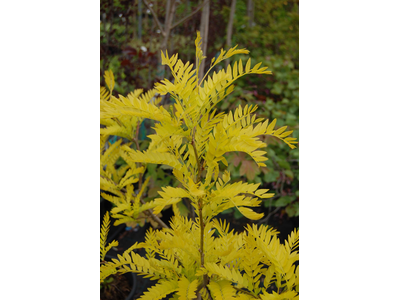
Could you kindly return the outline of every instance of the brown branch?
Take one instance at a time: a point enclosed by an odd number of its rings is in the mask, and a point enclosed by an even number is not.
[[[199,159],[197,150],[195,144],[195,128],[194,128],[192,136],[191,144],[194,150],[195,155],[198,168],[198,172],[196,180],[196,183],[200,182],[201,176],[201,165]]]
[[[194,11],[185,17],[178,21],[173,24],[170,29],[172,30],[174,28],[180,24],[184,22],[190,18],[203,8],[204,6],[209,0],[204,0],[202,4],[197,7]]]
[[[270,217],[274,214],[280,209],[283,207],[276,207],[276,209],[270,213],[264,218],[259,220],[257,223],[258,225],[261,224],[268,224],[268,221]]]
[[[203,202],[201,197],[199,198],[198,199],[199,218],[200,232],[200,260],[201,267],[204,267],[205,256],[204,247],[204,229],[205,225],[204,223],[202,210],[203,208]],[[201,180],[201,172],[202,174],[201,166],[197,150],[195,144],[195,136],[196,128],[194,128],[192,134],[192,136],[191,143],[194,150],[195,155],[198,168],[198,173],[196,179],[196,184],[200,182]],[[204,286],[205,287],[208,283],[209,279],[207,274],[203,274],[202,286]],[[201,299],[200,288],[198,288],[197,291],[197,295],[198,299]]]
[[[126,128],[120,121],[117,117],[115,117],[111,119],[114,120],[116,122],[122,127]],[[110,97],[111,99],[111,95],[110,93]]]
[[[210,8],[210,4],[208,1],[202,11],[201,17],[200,28],[200,32],[202,39],[202,44],[201,48],[202,48],[203,55],[206,55],[207,53],[208,38],[209,28]],[[202,60],[199,67],[199,79],[203,78],[204,76],[205,60]]]
[[[173,19],[175,15],[176,7],[176,0],[170,0],[169,0],[165,18],[164,29],[164,34],[165,32],[164,38],[161,44],[161,50],[163,51],[167,51],[168,47],[168,42],[171,31],[171,27]]]
[[[156,215],[149,209],[150,210],[145,211],[145,213],[146,213],[155,221],[164,228],[169,229],[169,227]],[[140,199],[141,203],[144,204],[145,204],[144,200],[142,199]]]
[[[140,148],[138,140],[139,135],[139,131],[141,122],[139,120],[137,123],[136,132],[135,136],[134,141],[136,145],[136,150],[139,151],[140,151]],[[142,173],[139,173],[139,177],[138,190],[140,191],[142,187],[142,183],[143,177]],[[139,165],[142,166],[142,164]]]
[[[204,251],[204,229],[205,225],[203,221],[203,216],[202,212],[203,204],[202,198],[199,198],[198,207],[199,207],[199,211],[200,231],[200,251],[201,267],[205,268],[204,267],[205,254]],[[205,287],[208,283],[208,275],[204,273],[203,278],[202,285]],[[200,289],[198,289],[198,290],[198,298],[200,298],[201,300]]]
[[[146,0],[143,0],[143,1],[146,6],[150,11],[152,13],[153,17],[155,20],[163,36],[165,37],[166,34],[157,16],[157,15],[150,5],[148,4]]]
[[[248,291],[241,289],[237,287],[233,286],[234,289],[245,294],[252,296],[253,298],[257,295],[255,295],[252,293]]]
[[[232,42],[232,36],[234,19],[236,4],[236,0],[232,0],[231,5],[229,19],[227,27],[227,39],[226,44],[228,49],[231,48]],[[227,68],[230,63],[230,59],[229,58],[225,60],[225,68]]]
[[[201,267],[204,267],[204,225],[202,213],[202,207],[203,203],[201,197],[199,200],[199,211],[200,229],[200,234],[201,232],[200,241],[200,245],[201,263]],[[205,282],[204,277],[203,275],[203,282]]]
[[[198,300],[202,300],[201,296],[200,291],[204,288],[208,296],[208,299],[213,299],[210,294],[209,290],[207,288],[207,284],[209,283],[205,284],[204,283],[203,281],[197,288],[198,294],[197,298]]]

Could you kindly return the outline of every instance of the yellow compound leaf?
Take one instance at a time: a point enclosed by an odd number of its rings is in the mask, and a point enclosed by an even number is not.
[[[196,279],[192,282],[189,281],[186,277],[182,277],[178,283],[178,290],[177,294],[179,295],[179,300],[190,300],[196,298],[196,291],[198,283]]]

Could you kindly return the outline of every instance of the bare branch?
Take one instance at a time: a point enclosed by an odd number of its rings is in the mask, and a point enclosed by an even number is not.
[[[171,26],[171,30],[180,24],[184,22],[190,18],[203,8],[204,6],[209,0],[204,0],[202,4],[197,7],[194,11],[185,17],[180,20],[176,22]]]
[[[163,36],[165,37],[166,34],[157,16],[157,15],[150,5],[148,4],[146,0],[143,0],[143,1],[146,6],[150,11],[157,24],[157,25],[159,28]]]
[[[169,228],[157,215],[155,215],[150,209],[143,212],[147,213],[147,214],[155,221],[164,228],[170,229]],[[142,199],[140,199],[141,203],[144,204],[145,204],[144,200]]]
[[[226,44],[228,49],[231,48],[232,42],[232,37],[234,18],[236,6],[236,0],[232,0],[231,4],[229,20],[227,27],[227,39]],[[225,68],[227,68],[230,63],[230,59],[226,59],[228,60],[225,60]]]
[[[276,207],[276,209],[270,213],[264,218],[259,220],[257,223],[258,225],[261,224],[268,224],[268,221],[270,217],[274,214],[280,209],[283,207]]]

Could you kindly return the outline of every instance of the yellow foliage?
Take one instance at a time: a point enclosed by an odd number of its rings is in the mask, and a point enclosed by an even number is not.
[[[174,292],[174,299],[196,299],[198,294],[204,299],[298,299],[298,243],[299,235],[296,229],[284,244],[280,244],[276,230],[264,226],[248,225],[243,233],[229,232],[229,225],[214,218],[220,213],[235,206],[244,216],[255,221],[263,217],[257,210],[262,200],[274,196],[265,189],[258,189],[259,185],[242,182],[231,182],[230,173],[222,169],[228,164],[224,154],[234,151],[246,152],[260,168],[267,159],[266,145],[259,137],[265,135],[273,136],[295,149],[296,139],[289,137],[292,131],[286,131],[286,125],[275,130],[276,120],[268,121],[256,116],[257,105],[238,106],[234,111],[217,113],[215,106],[234,90],[233,82],[248,74],[271,74],[261,63],[251,66],[251,60],[236,62],[224,69],[211,72],[216,64],[237,54],[247,54],[248,50],[235,47],[226,51],[221,49],[219,56],[211,61],[210,68],[202,79],[198,77],[200,63],[205,57],[200,47],[201,39],[199,33],[195,41],[196,51],[196,64],[185,63],[175,54],[170,57],[167,52],[161,53],[162,63],[170,68],[174,82],[165,79],[155,85],[155,89],[144,93],[139,89],[125,97],[121,95],[117,98],[112,95],[114,85],[112,71],[105,74],[108,91],[101,87],[101,123],[105,126],[101,131],[101,189],[107,192],[101,195],[116,205],[111,212],[119,223],[136,221],[144,214],[158,214],[166,207],[172,205],[175,216],[171,219],[170,228],[147,231],[145,243],[135,244],[116,259],[101,266],[101,280],[114,273],[134,272],[158,280],[158,284],[149,289],[140,299],[160,299]],[[148,163],[168,166],[179,183],[178,187],[161,187],[160,197],[148,202],[142,201],[147,182],[141,183]],[[137,137],[138,127],[144,118],[155,120],[154,134],[149,135],[151,142],[146,151],[139,149]],[[181,215],[178,208],[184,198],[194,207],[195,219],[189,219]],[[162,95],[169,94],[176,101],[169,111],[160,106],[158,94]],[[108,135],[116,135],[126,139],[108,145],[106,141]],[[144,247],[148,253],[145,259],[131,250]],[[116,167],[116,161],[121,157],[126,165]],[[266,292],[273,285],[277,288],[276,292]],[[139,185],[138,191],[134,192],[134,184]]]
[[[106,243],[108,232],[110,228],[110,223],[108,211],[104,216],[103,221],[101,228],[100,239],[100,260],[103,261],[107,252],[113,247],[114,247],[118,246],[118,241],[113,241],[106,246]]]

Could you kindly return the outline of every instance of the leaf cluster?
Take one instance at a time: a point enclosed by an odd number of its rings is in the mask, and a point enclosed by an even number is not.
[[[146,241],[132,246],[128,251],[102,266],[101,271],[101,281],[111,274],[133,272],[142,275],[158,282],[155,286],[151,287],[140,299],[145,300],[161,299],[170,293],[175,293],[173,299],[194,299],[196,290],[214,299],[298,299],[299,268],[295,263],[300,258],[297,250],[299,234],[296,230],[289,236],[284,245],[280,243],[276,230],[264,226],[248,225],[245,232],[239,234],[229,230],[229,223],[216,219],[206,225],[204,238],[205,250],[205,261],[202,267],[198,247],[200,240],[200,230],[199,223],[181,216],[174,216],[171,222],[171,229],[155,230],[149,230],[146,235]],[[142,257],[130,250],[145,247],[147,253],[146,257]],[[210,281],[206,287],[200,285],[204,273],[209,275]]]

